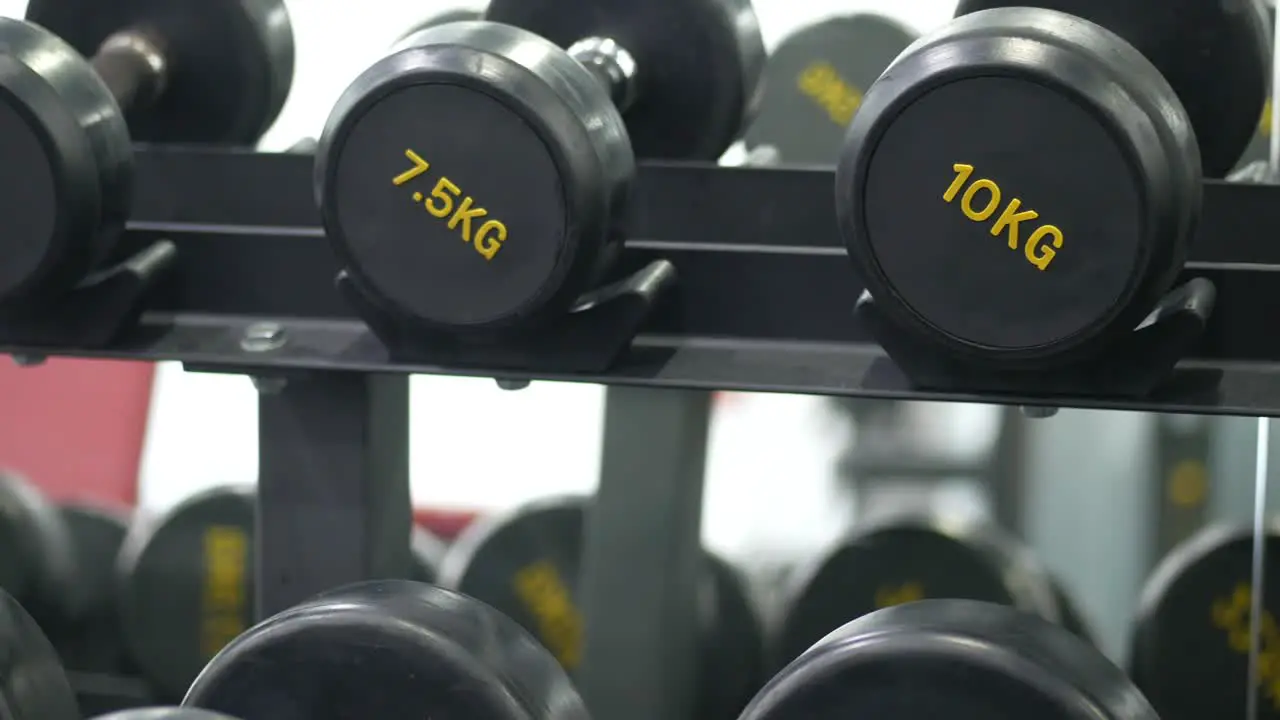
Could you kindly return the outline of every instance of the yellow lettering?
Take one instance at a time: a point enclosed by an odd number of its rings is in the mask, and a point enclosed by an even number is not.
[[[480,228],[475,237],[474,244],[475,250],[488,260],[492,260],[501,248],[507,237],[507,230],[504,224],[496,220],[488,220]]]
[[[899,586],[880,587],[876,592],[874,601],[877,608],[883,608],[920,600],[925,597],[922,584],[918,582],[909,582]]]
[[[1259,125],[1259,132],[1265,137],[1269,137],[1271,133],[1272,116],[1273,110],[1272,100],[1268,99],[1265,103]]]
[[[961,200],[961,209],[968,218],[978,222],[987,220],[997,210],[1001,197],[999,188],[993,181],[984,178],[976,181],[966,190]],[[985,208],[981,211],[975,210],[972,203],[977,193],[982,190],[987,190],[991,196]]]
[[[1055,248],[1061,249],[1064,240],[1061,230],[1053,225],[1041,225],[1028,239],[1024,249],[1024,254],[1027,260],[1041,271],[1045,271],[1056,255]],[[1051,247],[1041,247],[1043,240],[1048,236],[1052,236]]]
[[[1237,654],[1247,654],[1250,650],[1251,599],[1252,587],[1246,583],[1238,583],[1228,597],[1216,599],[1210,606],[1210,617],[1213,625],[1225,631],[1227,647]],[[1258,683],[1263,693],[1270,701],[1273,708],[1280,710],[1280,630],[1274,617],[1270,612],[1264,612],[1259,622],[1259,646]]]
[[[1206,499],[1208,487],[1208,471],[1204,464],[1195,460],[1188,459],[1180,462],[1170,472],[1167,482],[1167,489],[1169,500],[1175,505],[1185,508],[1192,508],[1200,506]]]
[[[1038,217],[1038,213],[1033,210],[1028,210],[1018,214],[1017,210],[1021,204],[1020,198],[1013,198],[997,220],[992,226],[990,232],[992,236],[998,237],[1006,226],[1009,232],[1008,248],[1016,250],[1020,242],[1018,230],[1018,224],[1025,220],[1031,220]]]
[[[430,168],[430,164],[410,149],[405,149],[405,156],[413,162],[415,166],[393,178],[393,185],[399,186],[409,181],[426,172]]]
[[[513,583],[516,593],[537,622],[537,634],[564,668],[571,670],[580,663],[582,643],[582,620],[556,567],[547,561],[538,561],[516,572]]]
[[[943,197],[944,201],[948,203],[952,202],[959,191],[964,185],[972,174],[974,170],[974,166],[965,164],[955,164],[952,169],[957,173],[957,177],[948,188]]]
[[[461,195],[459,187],[446,177],[441,177],[431,192],[425,203],[425,207],[429,213],[438,218],[445,218],[453,211],[454,203],[454,197]],[[440,204],[435,204],[438,199]]]
[[[460,222],[462,225],[461,235],[464,242],[471,242],[471,219],[474,218],[482,217],[488,214],[486,210],[482,208],[470,209],[474,200],[470,197],[465,197],[460,205],[449,221],[447,226],[451,229],[456,229]]]
[[[211,526],[205,529],[203,539],[204,561],[204,577],[200,635],[201,653],[209,659],[246,628],[248,614],[248,599],[246,595],[246,561],[248,549],[248,539],[241,528],[232,526]]]

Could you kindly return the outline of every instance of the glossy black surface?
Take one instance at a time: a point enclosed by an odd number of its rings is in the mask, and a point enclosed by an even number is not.
[[[428,585],[404,581],[383,581],[358,584],[329,592],[258,624],[219,654],[194,683],[183,705],[215,709],[245,720],[343,720],[354,717],[387,718],[467,718],[477,720],[586,720],[586,710],[565,674],[549,653],[513,621],[472,598]]]

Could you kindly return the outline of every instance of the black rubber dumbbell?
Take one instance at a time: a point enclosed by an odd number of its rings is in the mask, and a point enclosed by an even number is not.
[[[1259,539],[1248,526],[1217,525],[1206,527],[1170,551],[1151,573],[1141,593],[1131,646],[1130,675],[1164,720],[1185,720],[1205,717],[1246,717],[1253,693],[1259,720],[1280,718],[1280,690],[1274,658],[1280,634],[1280,527],[1270,521]],[[1251,648],[1256,639],[1258,651],[1257,673],[1251,687]],[[1257,541],[1262,545],[1262,575],[1255,574]],[[1255,625],[1254,602],[1261,602]]]
[[[0,259],[0,304],[57,295],[82,281],[90,271],[106,260],[131,208],[133,167],[131,141],[253,143],[270,125],[281,110],[293,77],[293,45],[289,19],[282,0],[121,0],[105,3],[88,0],[35,0],[27,10],[28,21],[0,18],[0,158]]]
[[[860,527],[838,541],[798,575],[772,642],[775,666],[782,667],[838,627],[880,608],[926,599],[966,599],[1006,605],[1057,622],[1084,639],[1089,639],[1089,630],[1066,592],[1016,539],[985,521],[953,521],[941,515],[915,514],[889,518]]]
[[[255,567],[254,557],[256,494],[253,488],[213,488],[188,498],[157,518],[135,521],[121,551],[119,565],[120,611],[126,644],[135,663],[163,701],[178,701],[205,663],[241,632],[252,625]],[[412,566],[405,576],[423,582],[433,582],[445,550],[444,543],[421,528],[414,528],[410,541]]]
[[[781,670],[754,698],[739,720],[836,720],[846,718],[1051,718],[1063,720],[1158,720],[1157,714],[1121,670],[1097,650],[1053,622],[1006,606],[970,600],[943,599],[912,602],[878,610],[831,631]]]
[[[434,586],[408,581],[374,581],[331,591],[268,619],[239,636],[208,664],[183,700],[184,706],[207,708],[241,718],[289,720],[345,720],[351,718],[474,718],[478,720],[588,720],[586,709],[567,676],[547,650],[510,618],[473,598]]]
[[[414,35],[364,73],[343,93],[326,124],[317,153],[314,188],[328,237],[350,278],[385,311],[415,327],[455,334],[498,334],[535,327],[563,313],[600,279],[618,252],[635,157],[715,159],[734,141],[751,113],[764,56],[758,25],[746,0],[685,0],[495,0],[488,5],[485,22],[447,24]]]
[[[937,357],[952,376],[966,378],[978,371],[1002,379],[1017,371],[1039,386],[1057,381],[1050,369],[1076,367],[1119,349],[1163,302],[1185,263],[1199,214],[1202,174],[1221,176],[1236,163],[1250,138],[1264,101],[1268,36],[1259,2],[1039,0],[1024,8],[997,0],[963,0],[952,22],[914,43],[869,90],[849,129],[836,177],[837,216],[851,259],[878,312],[918,356]],[[1095,375],[1111,383],[1131,382],[1106,376],[1104,367]]]
[[[573,496],[546,499],[473,523],[457,539],[444,558],[439,583],[489,604],[534,634],[571,674],[581,668],[585,624],[577,600],[589,498]],[[709,552],[705,556],[704,579],[699,591],[698,630],[699,634],[695,704],[690,716],[705,720],[733,720],[759,685],[762,676],[763,644],[761,621],[743,575],[725,560]]]

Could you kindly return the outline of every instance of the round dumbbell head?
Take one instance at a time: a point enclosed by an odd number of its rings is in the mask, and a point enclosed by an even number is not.
[[[5,227],[0,243],[0,301],[57,294],[79,282],[105,256],[125,220],[132,199],[130,136],[106,87],[72,47],[45,29],[10,18],[0,18],[0,159],[0,188],[0,213]]]
[[[124,635],[134,660],[163,700],[180,700],[187,687],[213,655],[252,623],[254,588],[254,494],[249,488],[215,488],[188,498],[157,519],[136,522],[120,553],[120,613]]]
[[[52,646],[35,621],[11,595],[0,590],[0,656],[3,660],[0,676],[0,704],[5,720],[79,720],[80,716],[74,694]]]
[[[790,33],[770,54],[765,68],[759,112],[743,137],[749,147],[769,146],[776,150],[782,162],[789,165],[834,165],[848,126],[862,101],[863,94],[899,54],[916,38],[916,34],[896,21],[880,15],[866,13],[825,19]]]
[[[969,600],[927,600],[879,610],[836,629],[777,674],[756,696],[740,720],[818,720],[867,717],[924,720],[942,717],[970,720],[993,718],[1042,718],[1046,720],[1157,720],[1157,715],[1121,671],[1104,656],[1055,623],[1007,607]]]
[[[76,564],[71,536],[57,510],[32,484],[16,473],[0,472],[0,549],[0,587],[13,596],[43,625],[55,631],[78,621],[84,613],[87,603],[83,587],[76,580]]]
[[[635,59],[638,82],[636,103],[623,113],[637,155],[642,158],[679,158],[715,160],[735,141],[754,112],[765,53],[758,23],[748,0],[649,0],[640,3],[629,0],[490,0],[485,19],[525,28],[567,49],[585,38],[611,38]]]
[[[405,581],[377,581],[332,591],[277,615],[252,628],[215,657],[191,687],[183,705],[207,708],[246,718],[276,717],[333,720],[348,718],[474,718],[486,720],[586,720],[587,712],[564,672],[542,646],[514,622],[492,608],[466,596],[424,584]]]
[[[67,632],[60,632],[54,627],[47,628],[65,666],[73,670],[106,673],[122,673],[126,670],[125,652],[116,609],[116,562],[128,529],[126,513],[102,507],[68,503],[57,508],[69,532],[74,551],[76,571],[74,581],[84,598],[85,610],[80,620],[63,628]]]
[[[985,525],[950,523],[924,515],[890,520],[859,529],[839,543],[799,579],[775,638],[777,665],[788,663],[837,627],[878,609],[923,599],[956,598],[1004,604],[1054,619],[1059,616],[1050,580],[1012,539]]]
[[[964,15],[912,45],[868,92],[851,126],[837,171],[836,206],[842,236],[863,281],[883,313],[911,334],[957,355],[1000,365],[1047,366],[1094,352],[1137,326],[1171,285],[1183,264],[1200,204],[1200,174],[1195,137],[1172,89],[1155,67],[1118,36],[1098,25],[1048,9],[1004,8]]]
[[[1248,528],[1210,527],[1180,545],[1162,560],[1149,578],[1142,592],[1132,646],[1131,675],[1164,720],[1203,718],[1207,712],[1215,717],[1245,717],[1248,691],[1252,590],[1253,536]],[[1265,558],[1260,645],[1263,663],[1268,665],[1277,640],[1276,618],[1280,616],[1280,530],[1271,527],[1265,537]],[[1258,688],[1258,718],[1280,718],[1280,698],[1269,675],[1264,673]]]
[[[151,106],[127,115],[133,139],[146,142],[203,142],[251,145],[273,124],[289,92],[293,74],[294,52],[291,23],[283,0],[189,0],[121,0],[103,4],[91,0],[37,0],[28,6],[27,18],[65,39],[87,58],[93,56],[110,35],[142,27],[163,46],[168,74],[162,94]]]
[[[1123,38],[1153,63],[1174,90],[1190,118],[1200,150],[1205,176],[1222,177],[1235,167],[1255,131],[1270,77],[1270,36],[1262,3],[1257,0],[1227,0],[1223,2],[1177,0],[1156,5],[1140,0],[1120,2],[1113,0],[1016,0],[960,0],[956,10],[956,16],[992,8],[1024,4],[1068,13],[1101,25]]]
[[[316,193],[326,231],[340,260],[360,285],[391,311],[424,325],[456,332],[511,329],[563,311],[582,292],[617,236],[613,227],[622,210],[635,165],[622,120],[598,82],[585,68],[548,42],[522,29],[491,23],[469,22],[437,26],[413,35],[413,47],[404,47],[371,67],[344,92],[330,116],[318,147],[315,173]]]
[[[577,588],[582,558],[584,530],[589,503],[585,498],[571,497],[539,501],[506,515],[475,522],[454,542],[441,570],[440,583],[493,606],[533,633],[571,673],[580,666],[583,638],[583,619],[577,605]],[[699,672],[696,717],[717,720],[734,719],[758,685],[763,643],[759,619],[742,577],[722,559],[707,554],[708,578],[702,589],[699,619]]]
[[[166,708],[155,707],[157,708],[139,708],[120,711],[97,717],[93,720],[238,720],[225,715],[197,708],[184,708],[180,707]]]

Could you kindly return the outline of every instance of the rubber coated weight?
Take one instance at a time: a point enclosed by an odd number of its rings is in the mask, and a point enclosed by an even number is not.
[[[252,488],[214,488],[186,499],[158,518],[136,521],[120,552],[120,609],[122,628],[132,657],[162,700],[179,700],[201,669],[225,644],[252,624],[254,588],[253,580],[254,496]]]
[[[93,720],[239,720],[229,716],[197,708],[177,708],[144,708],[125,710],[98,717]]]
[[[1253,535],[1249,528],[1210,527],[1187,540],[1168,554],[1151,574],[1141,595],[1132,648],[1131,675],[1164,720],[1216,717],[1245,717],[1248,692],[1253,548]],[[1265,535],[1265,558],[1259,687],[1253,689],[1258,695],[1258,720],[1280,718],[1280,686],[1275,681],[1272,656],[1276,642],[1276,620],[1280,610],[1280,537],[1274,526]]]
[[[850,128],[836,178],[837,216],[850,255],[875,302],[894,323],[939,348],[996,366],[1046,367],[1100,351],[1121,334],[1131,332],[1151,310],[1181,270],[1200,207],[1200,170],[1194,135],[1171,87],[1145,58],[1116,35],[1099,26],[1049,9],[1003,8],[964,15],[912,45],[869,91]]]
[[[81,720],[74,694],[52,646],[35,621],[13,597],[0,590],[0,715],[6,720]]]
[[[812,24],[788,34],[770,54],[765,68],[759,112],[743,137],[748,147],[770,146],[777,151],[781,161],[789,165],[834,165],[848,126],[861,103],[864,92],[918,35],[894,20],[877,14],[865,13],[830,18]]]
[[[528,31],[492,23],[452,23],[416,33],[400,49],[367,70],[342,94],[327,122],[316,155],[315,188],[324,226],[340,262],[360,284],[389,310],[424,326],[455,332],[499,331],[533,324],[563,312],[600,271],[621,240],[613,225],[623,208],[635,164],[622,119],[596,77],[558,48]]]
[[[201,669],[224,645],[252,624],[256,565],[254,558],[256,497],[253,488],[223,487],[192,496],[152,522],[136,522],[121,551],[120,568],[122,626],[133,658],[164,700],[179,700]],[[412,565],[405,576],[422,581],[433,581],[444,550],[442,543],[421,528],[415,528],[410,541]]]
[[[84,597],[85,611],[79,620],[70,624],[49,627],[49,633],[65,666],[75,671],[115,674],[129,671],[117,607],[116,562],[128,529],[128,521],[125,513],[88,505],[68,504],[57,508],[69,532],[75,558],[74,582]]]
[[[538,501],[506,515],[484,519],[470,525],[454,543],[441,569],[440,583],[488,603],[533,633],[571,673],[580,666],[583,640],[583,619],[576,603],[588,500],[576,496]],[[692,716],[704,720],[733,720],[759,685],[763,647],[761,624],[741,576],[723,560],[708,552],[706,581],[700,591],[707,600],[699,605],[699,651],[696,705]]]
[[[968,600],[924,600],[879,610],[849,623],[832,632],[781,671],[759,692],[740,720],[818,720],[856,718],[894,718],[898,720],[978,720],[1028,718],[1043,720],[1158,720],[1156,713],[1120,670],[1098,652],[1055,623],[1004,606]]]
[[[44,627],[62,628],[78,620],[83,614],[87,604],[83,587],[76,580],[76,563],[72,539],[58,511],[35,486],[16,473],[0,472],[0,549],[0,587],[22,604]]]
[[[28,5],[26,18],[60,36],[86,57],[94,55],[108,37],[124,29],[143,28],[162,45],[169,77],[156,101],[137,112],[125,111],[132,139],[145,142],[210,142],[230,144],[253,144],[275,121],[288,95],[294,70],[294,49],[290,19],[283,0],[114,0],[108,4],[89,0],[35,0]]]
[[[957,524],[922,516],[896,519],[858,529],[838,543],[803,575],[788,603],[774,643],[778,666],[788,663],[839,626],[881,608],[924,599],[969,599],[1008,605],[1056,621],[1060,616],[1052,582],[1014,539],[983,523]]]
[[[406,581],[376,581],[335,590],[272,617],[243,634],[215,657],[194,683],[183,704],[217,710],[245,720],[309,720],[463,718],[470,720],[587,720],[585,707],[562,669],[541,645],[507,616],[469,597],[428,585]]]
[[[634,150],[640,158],[717,159],[737,138],[754,111],[765,52],[758,23],[748,2],[741,0],[649,0],[639,3],[628,0],[490,0],[485,19],[525,28],[565,48],[587,37],[609,38],[620,44],[636,61],[638,84],[635,104],[623,111]]]
[[[1187,0],[1155,3],[1143,0],[959,0],[956,16],[1011,5],[1028,5],[1068,13],[1096,23],[1119,35],[1150,61],[1174,89],[1190,119],[1199,147],[1205,176],[1223,177],[1235,167],[1256,129],[1269,82],[1271,49],[1263,4],[1257,0],[1225,0],[1214,2]]]
[[[281,0],[123,0],[104,4],[86,0],[36,0],[27,6],[27,22],[0,18],[0,156],[6,159],[0,170],[1,201],[0,301],[44,299],[67,291],[108,258],[132,203],[132,141],[249,143],[255,141],[278,115],[293,76],[293,50],[289,20]]]

